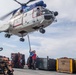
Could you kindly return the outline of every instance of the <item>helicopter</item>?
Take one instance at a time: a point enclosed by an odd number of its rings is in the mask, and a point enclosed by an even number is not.
[[[20,3],[19,1],[15,0],[13,0],[22,6],[16,9],[1,17],[0,20],[4,20],[6,18],[10,15],[12,15],[12,16],[8,22],[6,22],[8,23],[1,26],[0,27],[0,32],[5,32],[5,36],[6,38],[10,38],[12,35],[16,35],[20,37],[20,41],[24,42],[25,41],[24,36],[25,36],[29,33],[36,31],[38,31],[43,34],[45,33],[45,29],[44,28],[50,25],[55,21],[56,21],[56,17],[58,14],[58,12],[56,11],[51,11],[45,7],[47,7],[48,6],[44,3],[45,2],[41,0],[33,4],[29,5],[27,5],[31,2],[35,1],[37,0],[29,0],[28,2],[24,3]]]

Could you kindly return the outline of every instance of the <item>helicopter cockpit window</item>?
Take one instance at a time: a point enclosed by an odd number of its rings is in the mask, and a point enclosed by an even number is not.
[[[37,14],[35,15],[40,16],[40,12],[41,14],[40,8],[37,8]]]
[[[47,9],[44,9],[42,10],[43,14],[46,14],[53,13]]]
[[[38,6],[37,8],[33,9],[33,18],[34,18],[41,15],[41,10]]]
[[[42,13],[40,8],[38,6],[36,16],[40,16]]]

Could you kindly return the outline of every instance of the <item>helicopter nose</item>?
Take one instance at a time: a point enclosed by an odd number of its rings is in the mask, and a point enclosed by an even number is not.
[[[51,15],[46,15],[43,17],[47,20],[49,20],[54,17]]]
[[[54,16],[57,16],[58,14],[58,12],[56,10],[54,13]]]

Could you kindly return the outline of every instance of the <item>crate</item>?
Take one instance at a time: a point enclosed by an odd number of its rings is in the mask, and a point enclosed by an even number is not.
[[[76,71],[76,61],[74,59],[70,58],[59,58],[58,60],[57,58],[56,64],[56,68],[57,72],[70,73],[75,73]]]

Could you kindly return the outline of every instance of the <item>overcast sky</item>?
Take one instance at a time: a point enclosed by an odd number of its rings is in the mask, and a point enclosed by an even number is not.
[[[47,4],[47,8],[52,11],[58,11],[59,13],[59,15],[57,17],[57,22],[52,23],[51,25],[45,28],[46,32],[45,34],[42,34],[38,32],[31,33],[30,36],[29,34],[30,38],[31,46],[32,50],[36,50],[37,55],[40,57],[42,57],[46,58],[46,56],[49,56],[51,58],[56,58],[65,57],[76,58],[76,0],[45,0],[43,1]],[[6,33],[1,33],[0,36],[0,46],[4,48],[4,50],[0,52],[0,55],[4,55],[10,57],[11,53],[14,52],[12,53],[20,52],[24,54],[25,54],[26,58],[29,56],[29,48],[27,36],[23,37],[25,38],[25,42],[24,43],[19,41],[19,37],[17,36],[13,36],[9,39],[4,37],[4,34]],[[0,0],[0,16],[1,16],[11,11],[12,10],[17,8],[21,6],[12,0]],[[28,1],[26,0],[17,0],[21,2],[23,3]],[[1,24],[5,22],[0,20]]]

